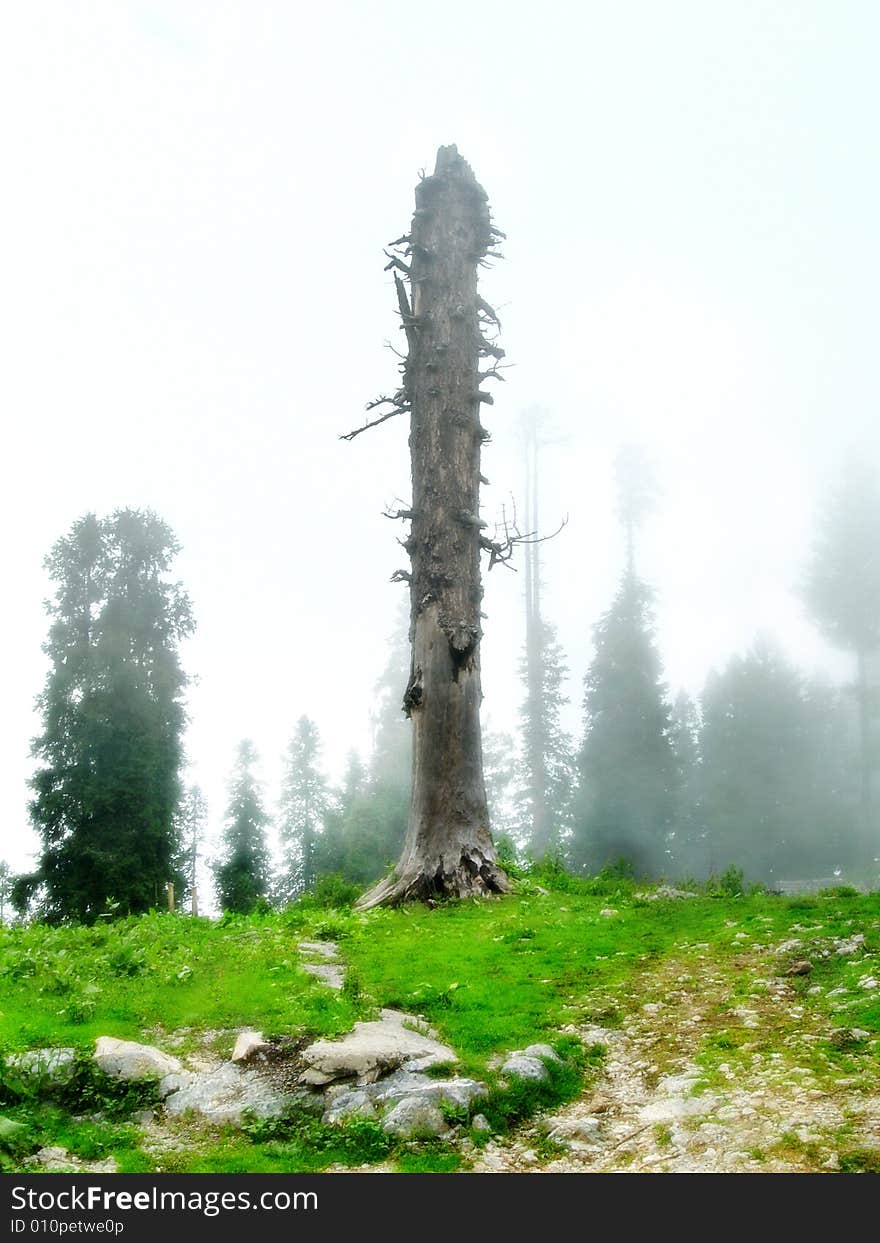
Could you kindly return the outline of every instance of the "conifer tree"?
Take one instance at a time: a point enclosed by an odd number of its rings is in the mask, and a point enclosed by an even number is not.
[[[236,764],[230,787],[230,793],[223,833],[222,853],[214,868],[218,900],[223,910],[238,913],[248,913],[268,895],[270,886],[270,862],[266,834],[269,818],[264,809],[258,782],[253,770],[257,760],[256,750],[248,739],[239,744]]]
[[[316,854],[325,816],[330,804],[327,782],[319,767],[321,744],[317,726],[305,715],[298,721],[286,755],[279,819],[282,859],[279,881],[279,896],[289,901],[310,889],[316,878]]]
[[[21,891],[41,894],[40,913],[50,921],[73,919],[91,921],[111,907],[119,914],[143,912],[164,900],[166,884],[174,878],[174,820],[180,796],[185,677],[179,661],[178,643],[194,629],[189,602],[180,585],[167,577],[179,547],[169,527],[151,512],[125,509],[102,520],[88,513],[55,545],[45,563],[56,592],[47,605],[52,624],[44,649],[51,663],[46,685],[38,701],[44,724],[32,747],[38,766],[32,781],[31,817],[44,843],[37,874],[22,878]]]

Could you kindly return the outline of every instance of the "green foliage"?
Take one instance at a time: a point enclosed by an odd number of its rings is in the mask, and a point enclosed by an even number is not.
[[[257,757],[251,741],[245,740],[239,744],[236,768],[231,787],[223,838],[223,855],[214,868],[218,897],[224,911],[242,914],[255,910],[259,902],[266,898],[269,888],[269,854],[265,831],[269,818],[264,810],[258,784],[253,770]]]
[[[118,510],[105,520],[86,514],[53,548],[45,563],[56,592],[47,606],[52,623],[44,649],[51,667],[39,702],[43,727],[32,748],[38,767],[32,780],[31,818],[44,843],[38,872],[22,883],[17,896],[22,904],[37,895],[44,918],[94,921],[112,900],[117,913],[143,912],[163,901],[166,883],[174,879],[174,818],[180,794],[185,678],[178,659],[178,643],[194,629],[189,602],[180,585],[167,580],[178,546],[169,527],[150,511]]]

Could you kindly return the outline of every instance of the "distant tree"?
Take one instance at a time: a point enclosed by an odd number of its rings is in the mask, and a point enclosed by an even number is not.
[[[199,865],[205,834],[207,815],[207,804],[201,789],[197,784],[187,789],[181,801],[177,829],[178,854],[177,859],[178,887],[181,907],[188,903],[191,915],[197,916],[199,912]]]
[[[659,495],[659,486],[651,459],[641,446],[630,443],[621,446],[615,458],[616,511],[623,530],[626,543],[627,565],[633,571],[635,566],[635,537],[649,514],[655,509]]]
[[[852,807],[846,797],[846,735],[833,692],[806,681],[772,644],[762,639],[744,657],[734,657],[723,671],[709,676],[703,698],[701,745],[703,760],[703,798],[709,850],[706,870],[717,873],[732,865],[742,868],[749,877],[767,882],[824,876],[852,860]]]
[[[412,722],[406,715],[402,702],[410,671],[409,612],[405,607],[398,610],[393,630],[388,642],[386,663],[374,687],[375,703],[372,715],[373,747],[369,765],[369,780],[376,788],[391,789],[399,792],[408,806],[412,775]]]
[[[561,711],[568,701],[563,689],[564,678],[568,671],[560,645],[556,641],[554,628],[538,616],[532,619],[529,636],[520,669],[526,692],[520,711],[521,731],[521,748],[517,766],[517,801],[518,815],[531,854],[537,858],[560,850],[570,828],[574,777],[574,758],[571,740],[561,723]]]
[[[9,865],[4,859],[0,863],[0,923],[4,923],[6,919],[6,908],[10,901],[12,894],[14,879]]]
[[[595,655],[585,678],[585,735],[578,759],[579,789],[572,854],[577,864],[595,869],[626,858],[640,874],[661,874],[669,868],[668,841],[675,817],[676,767],[670,739],[670,712],[653,635],[650,590],[628,568],[611,607],[594,628]]]
[[[673,828],[669,843],[670,861],[677,874],[705,874],[707,862],[706,832],[703,813],[702,768],[700,748],[700,717],[698,707],[686,693],[680,691],[671,708],[669,736],[675,768]]]
[[[239,744],[236,766],[230,787],[229,800],[223,834],[222,853],[214,868],[218,900],[223,910],[238,913],[249,913],[259,901],[267,897],[270,885],[270,864],[266,833],[269,818],[264,809],[258,782],[253,770],[257,760],[256,750],[248,739]]]
[[[525,692],[520,710],[521,744],[517,766],[518,786],[518,811],[531,854],[536,858],[558,851],[569,824],[573,775],[572,745],[560,722],[561,708],[568,702],[562,687],[567,670],[554,628],[543,618],[541,601],[542,583],[540,554],[539,459],[542,444],[538,432],[537,410],[524,415],[525,484],[525,527],[532,536],[523,546],[524,564],[525,641],[519,669]]]
[[[45,650],[51,666],[39,703],[43,729],[32,746],[38,768],[32,780],[31,816],[44,844],[37,873],[29,879],[30,892],[42,894],[42,914],[49,920],[94,920],[112,901],[118,914],[143,912],[160,902],[174,874],[174,819],[180,796],[185,677],[179,661],[178,643],[194,629],[189,602],[181,587],[167,578],[178,547],[170,528],[152,512],[125,509],[103,520],[89,513],[55,544],[45,564],[56,591],[47,607],[52,621]]]
[[[861,753],[861,819],[865,845],[871,858],[876,852],[876,831],[872,793],[872,778],[878,760],[874,725],[878,706],[878,692],[869,675],[869,658],[880,650],[880,485],[876,471],[866,463],[852,462],[821,515],[817,536],[804,587],[804,597],[817,626],[830,642],[855,654],[857,670],[856,685]]]
[[[285,901],[290,901],[312,887],[316,877],[316,854],[318,841],[330,802],[327,782],[319,767],[321,744],[317,726],[305,715],[298,722],[286,755],[279,815],[282,861],[279,879],[279,896]]]
[[[517,756],[513,738],[508,732],[492,730],[488,722],[483,731],[483,763],[488,805],[494,832],[516,837],[518,844],[525,845],[519,832],[520,822],[516,807]]]

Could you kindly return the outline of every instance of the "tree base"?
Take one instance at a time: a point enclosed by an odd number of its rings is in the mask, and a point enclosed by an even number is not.
[[[400,905],[410,902],[428,902],[435,899],[482,897],[510,892],[511,886],[506,874],[495,862],[485,858],[478,850],[470,854],[463,854],[457,867],[451,873],[441,868],[433,870],[427,866],[420,868],[417,862],[400,874],[395,873],[381,881],[358,900],[355,910],[367,910],[375,907]]]

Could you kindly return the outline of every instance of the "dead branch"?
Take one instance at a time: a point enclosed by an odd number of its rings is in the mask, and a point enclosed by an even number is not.
[[[407,583],[412,583],[412,574],[406,570],[398,569],[392,575],[389,581],[392,583],[402,582]]]
[[[409,266],[396,256],[390,255],[388,251],[384,251],[386,256],[391,261],[385,266],[384,271],[388,271],[396,269],[404,273],[406,277],[411,277],[411,270]]]
[[[394,277],[399,308],[410,351],[415,347],[415,333],[417,325],[410,305],[405,286],[399,275],[395,272]]]
[[[362,433],[398,415],[409,412],[409,406],[393,406],[392,408],[377,418],[364,424],[364,425],[338,437],[349,442]]]
[[[409,520],[413,519],[415,515],[415,511],[410,508],[403,508],[396,510],[383,510],[383,516],[392,520]]]

